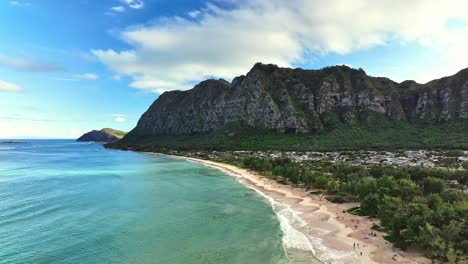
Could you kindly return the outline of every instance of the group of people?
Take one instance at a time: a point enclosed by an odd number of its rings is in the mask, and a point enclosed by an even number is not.
[[[357,249],[355,248],[359,249],[359,243],[354,243],[354,249]],[[363,251],[360,251],[360,255],[361,257],[363,253],[361,252]]]
[[[369,236],[376,237],[377,237],[377,233],[372,231],[368,232],[364,231],[362,231],[363,236],[364,234],[364,239],[369,239]]]

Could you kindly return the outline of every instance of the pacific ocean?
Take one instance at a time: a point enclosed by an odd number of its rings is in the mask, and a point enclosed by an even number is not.
[[[234,178],[214,169],[190,162],[161,155],[109,150],[98,144],[78,143],[71,140],[29,140],[23,144],[0,144],[0,263],[156,263],[160,264],[219,263],[227,264],[266,263],[286,263],[287,259],[281,242],[282,234],[278,220],[269,203],[254,191],[245,187]]]

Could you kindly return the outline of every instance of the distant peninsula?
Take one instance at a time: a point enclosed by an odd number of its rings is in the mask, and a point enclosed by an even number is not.
[[[118,141],[126,135],[126,132],[121,131],[119,130],[108,128],[103,128],[105,129],[98,130],[94,130],[87,133],[86,133],[76,140],[78,142],[95,142],[110,143]]]
[[[18,141],[11,140],[2,142],[0,143],[4,144],[28,144],[29,142]]]

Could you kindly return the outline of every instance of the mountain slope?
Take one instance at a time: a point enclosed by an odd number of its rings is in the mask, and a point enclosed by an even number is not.
[[[369,130],[393,130],[397,133],[416,127],[420,128],[443,127],[447,123],[458,123],[454,127],[460,128],[462,135],[468,118],[468,68],[452,76],[422,84],[411,81],[398,83],[386,78],[369,76],[361,69],[357,70],[344,66],[329,67],[319,70],[291,69],[257,63],[247,75],[235,78],[231,83],[224,80],[206,80],[187,91],[174,91],[163,93],[140,119],[137,125],[120,143],[128,145],[146,142],[156,142],[162,138],[177,137],[199,138],[208,135],[243,135],[246,130],[262,135],[274,133],[287,136],[295,133],[299,137],[329,134],[340,129]]]
[[[104,143],[118,141],[118,140],[123,138],[126,134],[126,132],[109,128],[105,128],[101,130],[94,130],[87,133],[86,133],[76,140],[78,142],[106,142]]]

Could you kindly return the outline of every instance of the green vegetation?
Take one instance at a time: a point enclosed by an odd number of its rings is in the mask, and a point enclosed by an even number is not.
[[[462,165],[462,169],[463,168],[466,170],[468,170],[468,162],[464,162]]]
[[[347,210],[347,212],[351,214],[360,216],[364,216],[367,215],[362,212],[360,207],[353,207]]]
[[[168,150],[281,150],[309,151],[370,150],[421,149],[468,149],[468,125],[463,123],[450,123],[435,125],[412,125],[400,122],[388,122],[372,126],[339,126],[335,129],[309,134],[285,134],[249,128],[232,127],[211,134],[201,135],[159,136],[139,137],[132,135],[117,143],[109,145],[109,147],[122,148],[131,148],[135,150],[161,152]]]
[[[388,234],[386,238],[400,248],[417,247],[424,251],[431,259],[456,263],[455,260],[465,257],[468,253],[468,200],[461,189],[449,188],[446,184],[448,180],[455,180],[463,184],[468,184],[468,170],[431,169],[416,167],[359,166],[319,162],[313,162],[295,163],[288,159],[277,159],[249,157],[235,162],[231,160],[228,162],[235,163],[239,166],[255,170],[268,177],[272,177],[280,181],[322,190],[328,195],[327,199],[337,202],[352,201],[361,201],[361,206],[357,208],[352,208],[347,211],[352,214],[378,217],[381,221],[381,228]]]
[[[114,136],[120,139],[124,137],[127,133],[122,131],[110,128],[103,128],[101,131]]]

